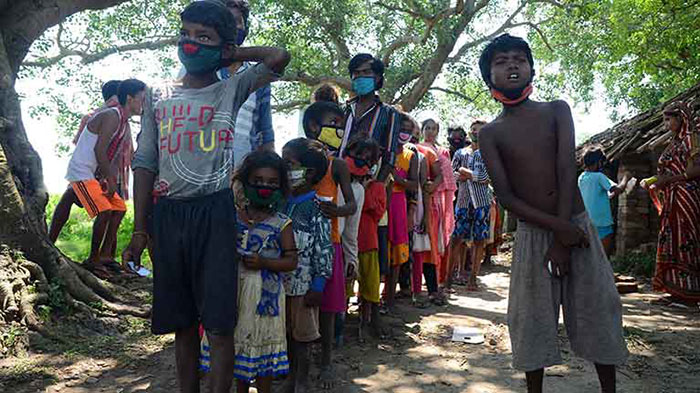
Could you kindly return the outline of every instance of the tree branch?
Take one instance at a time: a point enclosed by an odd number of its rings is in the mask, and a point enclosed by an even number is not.
[[[543,31],[539,28],[539,24],[541,24],[545,22],[543,21],[536,23],[527,22],[527,25],[531,28],[536,31],[544,43],[551,52],[555,52],[554,51],[547,38]]]
[[[432,17],[413,10],[401,7],[394,6],[386,4],[382,1],[377,1],[376,4],[377,5],[388,10],[392,11],[405,13],[414,17],[422,20],[427,22]]]
[[[427,90],[437,91],[456,96],[465,100],[471,103],[475,102],[485,91],[486,90],[482,90],[474,97],[470,97],[463,93],[454,90],[438,87],[432,87]]]
[[[350,91],[352,87],[352,83],[349,78],[346,78],[334,76],[311,76],[302,71],[303,72],[291,73],[286,73],[281,79],[282,81],[293,82],[299,82],[312,87],[324,83],[332,83],[346,90]]]
[[[28,51],[31,44],[44,33],[46,29],[59,23],[75,13],[89,9],[95,10],[103,9],[120,4],[129,0],[55,0],[51,2],[25,0],[16,2],[10,6],[6,7],[0,15],[0,28],[3,32],[7,52],[13,72],[17,72]]]
[[[456,7],[446,8],[438,12],[434,16],[429,16],[413,11],[386,5],[381,2],[376,3],[384,8],[393,9],[397,11],[409,13],[415,17],[415,15],[422,15],[419,17],[426,25],[426,30],[422,36],[412,35],[405,35],[398,38],[391,42],[387,47],[380,50],[379,52],[385,65],[389,65],[393,53],[402,48],[412,43],[417,44],[424,44],[427,40],[437,24],[443,20],[448,18],[454,15],[462,13],[465,9],[465,5],[464,0],[457,0]],[[470,0],[466,8],[468,12],[471,12],[475,0]]]
[[[56,64],[66,57],[77,56],[82,58],[82,64],[90,64],[101,60],[113,54],[131,51],[144,50],[152,50],[161,49],[168,46],[177,44],[178,37],[172,37],[165,39],[111,47],[98,52],[92,53],[65,48],[60,41],[61,26],[59,26],[59,34],[57,37],[57,42],[59,49],[59,54],[53,57],[31,61],[25,61],[22,65],[26,67],[34,67],[45,68]]]
[[[288,102],[277,104],[271,105],[271,109],[276,112],[283,112],[292,110],[297,109],[309,104],[309,100],[298,99],[300,100],[293,100]]]
[[[446,62],[451,63],[457,62],[462,57],[472,48],[491,40],[501,34],[507,29],[513,28],[519,26],[528,25],[530,22],[513,23],[513,19],[523,10],[528,3],[527,1],[523,1],[517,9],[508,17],[504,23],[490,34],[476,40],[463,44],[454,56],[448,58]]]

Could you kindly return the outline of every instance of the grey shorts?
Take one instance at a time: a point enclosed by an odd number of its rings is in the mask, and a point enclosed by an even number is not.
[[[590,247],[586,249],[573,248],[569,274],[561,279],[551,277],[545,265],[545,255],[554,238],[551,232],[524,222],[518,222],[512,266],[507,317],[513,353],[513,367],[518,370],[531,371],[561,363],[558,335],[559,308],[563,309],[565,326],[573,352],[580,357],[598,364],[611,365],[623,364],[628,356],[622,328],[622,309],[619,295],[614,284],[613,272],[596,233],[585,211],[571,220],[588,234]]]

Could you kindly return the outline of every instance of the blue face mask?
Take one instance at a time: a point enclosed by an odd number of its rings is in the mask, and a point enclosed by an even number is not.
[[[245,40],[246,38],[247,33],[246,33],[245,29],[237,29],[236,44],[237,46],[241,46]]]
[[[363,96],[371,93],[376,90],[375,83],[375,77],[358,77],[352,80],[352,90],[359,96]]]

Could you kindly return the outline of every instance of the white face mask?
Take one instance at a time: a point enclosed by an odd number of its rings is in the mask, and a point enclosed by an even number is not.
[[[377,164],[375,164],[370,168],[369,173],[372,177],[376,176],[377,173],[379,168]]]
[[[304,169],[299,169],[295,170],[292,170],[288,171],[288,176],[292,187],[296,188],[304,184],[306,180],[305,178],[306,176],[306,170]]]

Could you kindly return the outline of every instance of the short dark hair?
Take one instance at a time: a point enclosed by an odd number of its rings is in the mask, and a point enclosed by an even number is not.
[[[244,185],[249,185],[248,179],[253,171],[260,168],[269,168],[277,171],[280,179],[280,190],[284,196],[289,195],[291,187],[289,183],[286,164],[282,158],[277,153],[270,151],[254,151],[246,156],[234,174],[234,181],[239,181]]]
[[[602,161],[606,159],[602,146],[598,145],[594,145],[587,148],[586,149],[583,156],[583,162],[586,167],[590,167],[597,164]]]
[[[140,80],[134,79],[129,79],[122,81],[119,85],[117,94],[120,105],[125,105],[129,96],[135,97],[139,92],[146,90],[146,84]]]
[[[250,5],[248,0],[226,0],[225,5],[229,8],[235,8],[239,9],[242,15],[244,23],[246,35],[247,36],[249,32],[250,26],[249,18],[250,16]]]
[[[484,120],[479,119],[472,121],[469,128],[471,129],[474,125],[485,125],[488,123]]]
[[[534,61],[531,50],[528,43],[524,39],[505,33],[492,40],[482,51],[479,61],[479,66],[482,78],[488,87],[492,86],[491,77],[491,64],[495,54],[506,52],[513,50],[522,50],[526,55],[531,67],[531,77],[535,75],[534,66]]]
[[[284,145],[283,150],[287,150],[292,153],[295,159],[299,161],[304,168],[313,168],[315,171],[315,175],[311,180],[312,186],[321,181],[326,174],[328,168],[329,162],[326,156],[324,145],[318,141],[306,138],[298,138],[291,140]]]
[[[221,38],[223,42],[235,42],[236,36],[235,21],[233,15],[220,1],[196,1],[190,4],[184,9],[180,15],[182,21],[201,24],[201,25],[211,27],[215,29]]]
[[[313,93],[313,102],[319,102],[324,101],[331,102],[336,104],[340,104],[339,94],[339,90],[336,86],[329,83],[324,83],[319,86]]]
[[[431,122],[435,123],[439,130],[439,123],[435,120],[431,118],[429,118],[425,120],[421,123],[421,131],[423,131],[427,125],[427,124]]]
[[[344,116],[344,112],[338,104],[326,101],[320,101],[311,105],[305,110],[302,122],[302,125],[305,133],[309,138],[310,134],[310,125],[312,121],[320,125],[323,115],[329,112],[342,116]]]
[[[368,138],[357,135],[348,143],[348,147],[345,152],[347,157],[350,151],[361,151],[370,150],[370,161],[374,164],[379,160],[381,153],[381,148],[378,142],[372,138]]]
[[[104,101],[106,101],[110,98],[118,94],[119,84],[120,86],[121,81],[119,80],[110,80],[102,85],[101,91]]]
[[[456,126],[452,126],[448,127],[447,134],[448,132],[448,137],[451,133],[455,132],[459,132],[464,137],[466,137],[466,133],[465,129],[461,126],[455,125]]]
[[[350,61],[348,66],[348,70],[350,75],[356,70],[363,64],[371,60],[371,69],[380,79],[376,87],[378,89],[383,88],[384,77],[384,73],[385,67],[383,62],[370,54],[366,53],[361,53],[354,56]]]

